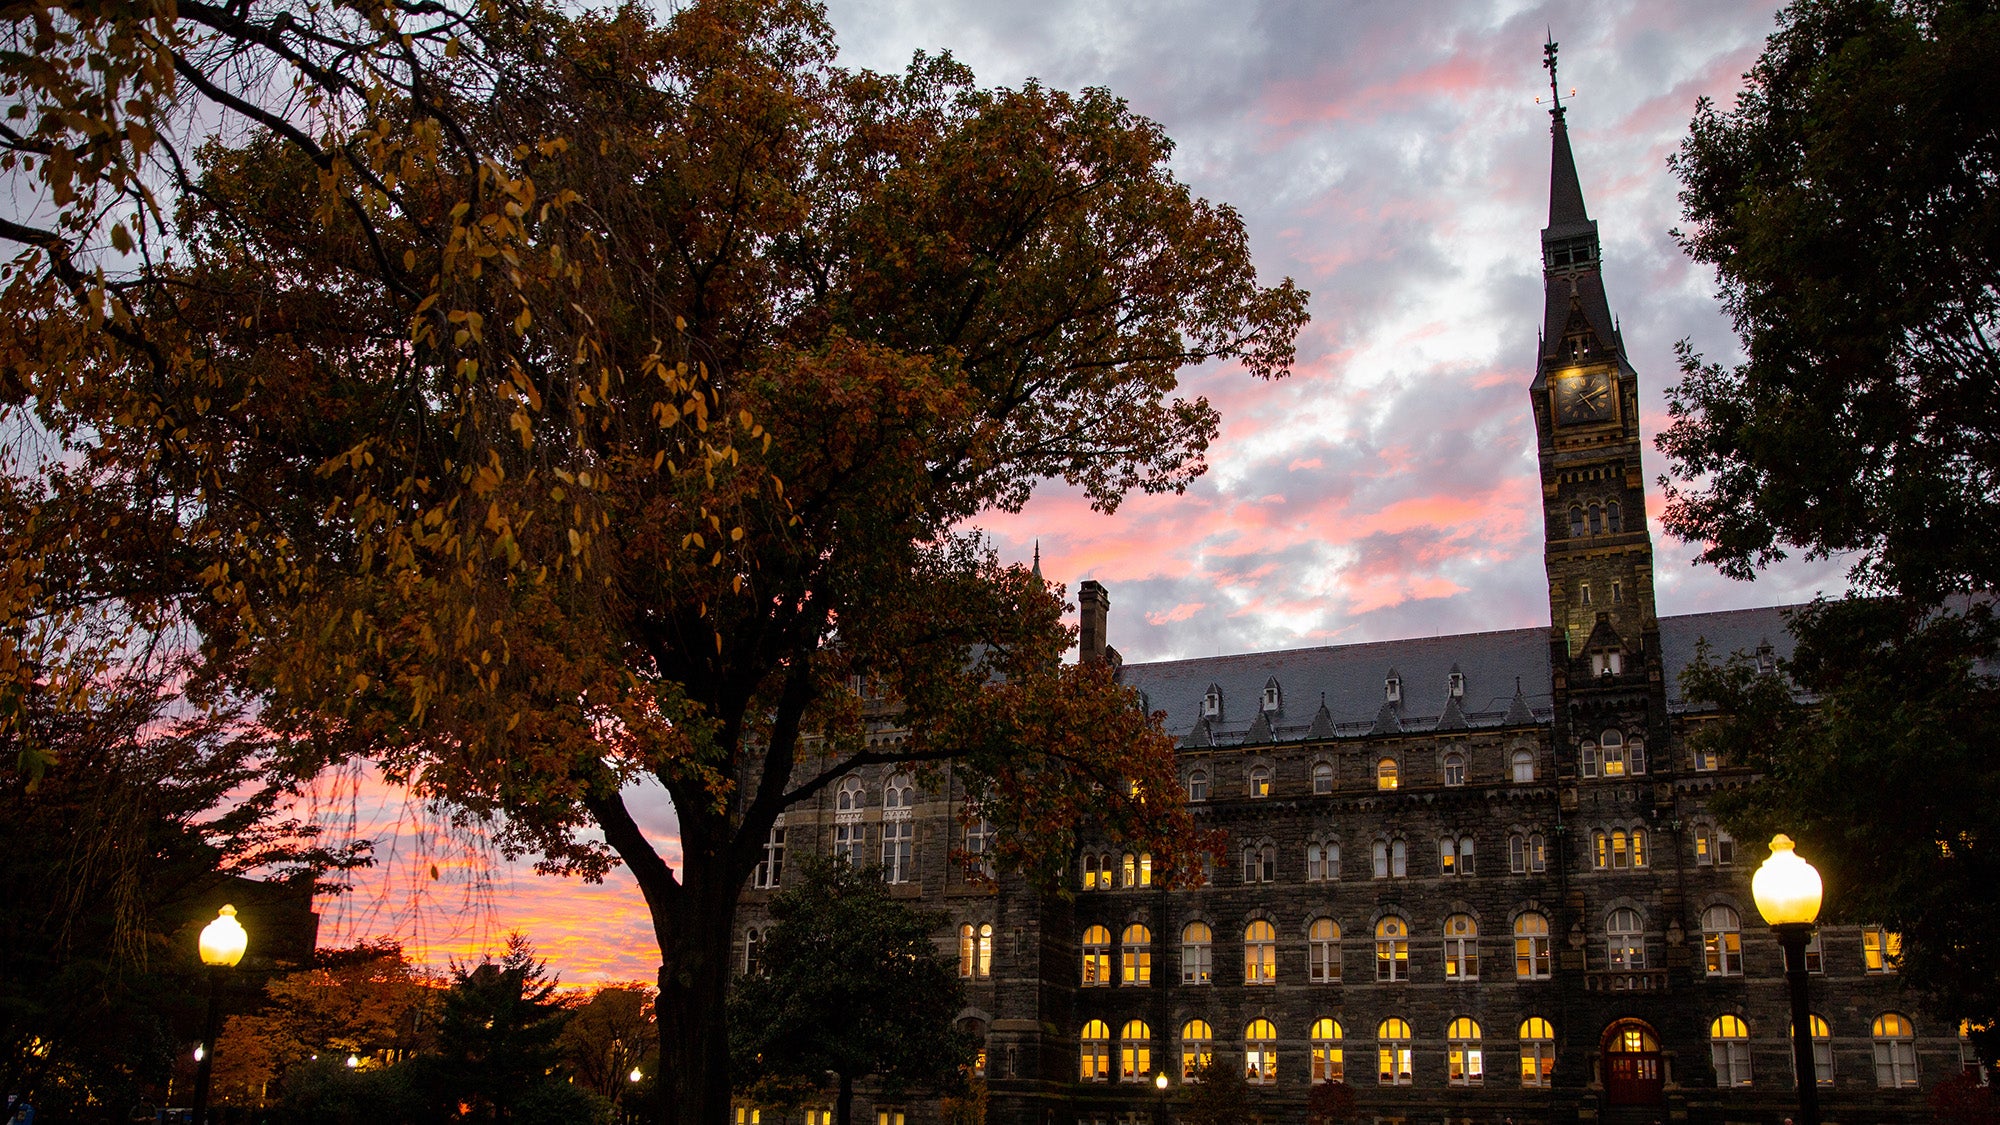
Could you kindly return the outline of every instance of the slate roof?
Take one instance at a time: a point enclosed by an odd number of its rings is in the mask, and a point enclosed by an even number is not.
[[[1166,730],[1189,745],[1234,745],[1380,733],[1492,727],[1551,721],[1552,701],[1547,629],[1523,629],[1124,665],[1121,680],[1145,693],[1147,707],[1167,712]],[[1689,709],[1679,690],[1680,674],[1693,659],[1698,640],[1706,638],[1717,658],[1737,653],[1753,656],[1767,643],[1778,658],[1789,657],[1793,644],[1783,616],[1788,606],[1664,617],[1659,623],[1670,710]],[[1281,686],[1283,706],[1274,714],[1261,711],[1262,688],[1274,678]],[[1222,717],[1203,723],[1202,698],[1212,687],[1222,694]],[[1449,676],[1455,665],[1465,678],[1464,698],[1451,708]],[[1393,707],[1386,700],[1385,681],[1393,671],[1401,679],[1401,705]]]

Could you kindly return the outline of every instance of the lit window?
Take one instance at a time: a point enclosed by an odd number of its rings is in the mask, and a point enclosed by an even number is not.
[[[1323,761],[1315,764],[1312,769],[1312,786],[1314,795],[1322,795],[1331,794],[1334,790],[1335,774],[1333,764]]]
[[[1733,976],[1742,974],[1742,958],[1739,914],[1730,907],[1719,905],[1707,908],[1702,915],[1703,943],[1706,972],[1708,976]]]
[[[980,978],[991,978],[994,930],[992,923],[982,923],[978,929],[975,965],[975,975]]]
[[[1386,1086],[1407,1086],[1413,1083],[1411,1051],[1412,1034],[1408,1023],[1398,1018],[1383,1020],[1378,1029],[1378,1084]]]
[[[884,822],[882,829],[882,857],[883,877],[886,882],[894,884],[908,883],[914,879],[913,847],[914,839],[914,824],[908,820]]]
[[[1187,787],[1188,801],[1193,802],[1206,802],[1209,798],[1210,781],[1208,773],[1204,770],[1195,770],[1188,776]]]
[[[1376,925],[1376,965],[1378,981],[1400,981],[1408,979],[1408,966],[1409,944],[1407,927],[1402,919],[1393,916],[1384,918]]]
[[[1609,778],[1620,777],[1626,775],[1626,765],[1623,736],[1617,730],[1605,730],[1600,738],[1600,749],[1602,765],[1602,776]]]
[[[1440,875],[1468,877],[1474,874],[1474,839],[1468,835],[1455,838],[1447,837],[1440,841]]]
[[[960,940],[959,957],[959,977],[970,978],[974,976],[977,958],[977,930],[970,923],[961,925],[959,933]]]
[[[1151,1056],[1151,1029],[1144,1021],[1132,1020],[1123,1025],[1120,1034],[1120,1082],[1147,1082],[1151,1080],[1152,1065]]]
[[[1122,860],[1122,877],[1121,886],[1129,888],[1141,885],[1139,881],[1137,858],[1131,853],[1125,853]]]
[[[1100,925],[1093,925],[1086,929],[1081,940],[1081,984],[1085,987],[1098,987],[1109,986],[1111,982],[1110,947],[1111,937],[1109,929]]]
[[[1092,1019],[1085,1024],[1080,1035],[1080,1061],[1079,1076],[1081,1081],[1092,1082],[1107,1082],[1110,1076],[1109,1057],[1109,1027],[1103,1020]]]
[[[1516,920],[1514,926],[1517,980],[1548,979],[1551,975],[1551,949],[1549,927],[1546,917],[1538,913],[1522,913]]]
[[[761,1125],[761,1109],[757,1108],[737,1106],[735,1110],[735,1125]]]
[[[1806,969],[1809,973],[1824,974],[1824,966],[1822,934],[1816,929],[1811,936],[1804,950],[1804,957]]]
[[[1476,922],[1467,914],[1455,914],[1447,918],[1444,928],[1444,958],[1445,976],[1447,980],[1468,981],[1479,979],[1478,933]]]
[[[1311,1083],[1316,1084],[1344,1081],[1343,1029],[1335,1019],[1321,1018],[1312,1023],[1310,1039],[1311,1061]]]
[[[1152,955],[1151,951],[1152,935],[1146,925],[1134,924],[1127,927],[1121,935],[1121,961],[1122,983],[1126,986],[1149,986],[1151,982]]]
[[[1260,765],[1252,767],[1248,772],[1247,785],[1247,793],[1250,797],[1257,798],[1269,797],[1271,789],[1271,771],[1269,767]]]
[[[902,1110],[886,1109],[878,1109],[876,1113],[876,1125],[906,1125],[906,1115]]]
[[[1524,749],[1513,751],[1511,758],[1512,779],[1516,783],[1532,783],[1536,778],[1534,756],[1531,751]]]
[[[1212,975],[1212,932],[1207,924],[1200,922],[1193,922],[1184,927],[1182,941],[1182,984],[1204,985],[1209,983]]]
[[[1475,1021],[1469,1018],[1460,1017],[1451,1022],[1447,1030],[1448,1084],[1456,1086],[1483,1085],[1483,1057],[1481,1029]]]
[[[1398,763],[1393,757],[1385,757],[1378,760],[1377,773],[1378,790],[1396,790],[1399,786]]]
[[[1253,921],[1246,929],[1244,937],[1244,981],[1246,985],[1275,985],[1276,969],[1276,946],[1275,929],[1268,921]]]
[[[1697,824],[1694,830],[1694,841],[1695,863],[1700,866],[1712,865],[1714,861],[1713,831],[1709,826]]]
[[[1201,1069],[1211,1062],[1213,1047],[1213,1032],[1211,1026],[1203,1020],[1196,1019],[1185,1023],[1181,1033],[1182,1047],[1181,1052],[1183,1080],[1194,1080]]]
[[[1274,1025],[1267,1019],[1256,1019],[1248,1025],[1245,1032],[1245,1081],[1253,1085],[1275,1085],[1277,1078],[1277,1035]]]
[[[1443,761],[1443,781],[1446,786],[1463,786],[1466,782],[1466,764],[1464,755],[1454,752],[1446,755]]]
[[[1715,1019],[1711,1026],[1711,1053],[1718,1086],[1723,1088],[1746,1087],[1752,1084],[1751,1060],[1747,1025],[1738,1016],[1726,1014]]]
[[[1320,918],[1313,921],[1309,928],[1309,979],[1316,983],[1337,983],[1341,980],[1340,931],[1337,923],[1327,918]]]
[[[743,974],[747,976],[756,976],[761,974],[762,965],[763,937],[756,928],[748,928],[745,933]]]
[[[1901,958],[1901,938],[1899,933],[1886,930],[1880,927],[1866,927],[1863,931],[1864,966],[1867,972],[1882,974],[1894,973],[1899,969]]]
[[[1339,845],[1335,843],[1315,843],[1308,845],[1306,855],[1306,877],[1308,881],[1332,881],[1339,878]]]
[[[1918,1079],[1913,1027],[1908,1019],[1897,1013],[1885,1013],[1875,1019],[1872,1026],[1874,1059],[1878,1087],[1885,1088],[1917,1087]]]
[[[1549,1021],[1540,1017],[1533,1017],[1523,1022],[1520,1028],[1521,1086],[1528,1088],[1546,1088],[1552,1084],[1552,1074],[1555,1062],[1555,1047],[1553,1029]]]
[[[1819,1015],[1809,1015],[1811,1044],[1814,1061],[1816,1085],[1823,1087],[1833,1086],[1833,1057],[1829,1025]],[[1794,1062],[1794,1079],[1796,1083],[1796,1066]]]
[[[1694,768],[1698,771],[1713,771],[1719,769],[1719,755],[1713,749],[1698,746],[1693,752]]]
[[[1611,912],[1607,919],[1607,966],[1614,970],[1635,970],[1645,968],[1646,959],[1644,939],[1638,912],[1629,908],[1621,908]]]
[[[780,886],[784,858],[786,829],[780,822],[771,829],[753,877],[754,886],[761,889],[771,889]]]

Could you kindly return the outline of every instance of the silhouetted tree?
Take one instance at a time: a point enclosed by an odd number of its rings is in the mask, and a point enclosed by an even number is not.
[[[503,1121],[514,1119],[515,1111],[535,1088],[550,1083],[562,1057],[557,1042],[571,1013],[555,997],[557,982],[546,974],[546,963],[536,959],[528,939],[517,933],[508,937],[506,952],[498,962],[487,959],[474,966],[453,966],[453,981],[441,1001],[434,1072],[442,1088],[459,1104],[469,1107],[465,1116],[472,1120]]]

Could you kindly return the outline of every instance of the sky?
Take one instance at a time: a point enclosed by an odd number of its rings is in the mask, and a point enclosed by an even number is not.
[[[1751,0],[1524,2],[1487,0],[1333,3],[1316,0],[828,0],[845,66],[900,71],[915,50],[950,50],[987,85],[1106,86],[1177,141],[1173,170],[1199,195],[1241,211],[1261,275],[1293,278],[1313,295],[1292,376],[1269,384],[1223,364],[1187,373],[1185,390],[1209,397],[1223,417],[1207,475],[1183,496],[1134,497],[1108,517],[1063,488],[1042,490],[1023,512],[978,520],[1003,558],[1029,559],[1038,545],[1044,576],[1069,585],[1096,578],[1111,594],[1109,641],[1130,662],[1547,624],[1534,437],[1528,400],[1541,298],[1538,232],[1547,220],[1549,137],[1541,43],[1552,32],[1584,196],[1601,229],[1606,287],[1640,383],[1648,479],[1665,471],[1651,441],[1664,421],[1677,339],[1720,361],[1738,354],[1708,271],[1689,262],[1674,243],[1677,185],[1667,165],[1701,96],[1727,106],[1773,27],[1779,5]],[[652,978],[658,961],[636,884],[619,872],[600,887],[544,876],[452,844],[369,782],[350,778],[321,799],[377,833],[388,861],[354,894],[323,904],[323,944],[394,933],[434,961],[475,956],[518,928],[535,941],[567,983]],[[1786,562],[1749,584],[1722,578],[1658,528],[1661,488],[1649,489],[1661,614],[1794,602],[1844,589],[1842,562]],[[675,862],[672,811],[658,789],[633,795],[644,827]]]

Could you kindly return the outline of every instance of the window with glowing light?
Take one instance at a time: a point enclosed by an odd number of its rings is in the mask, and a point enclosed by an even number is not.
[[[1892,974],[1897,972],[1901,961],[1901,937],[1899,933],[1876,926],[1863,928],[1862,933],[1865,971],[1875,974]]]
[[[1126,927],[1121,936],[1121,979],[1124,986],[1149,986],[1151,982],[1152,960],[1152,936],[1150,930],[1142,924],[1133,924]]]
[[[1085,1024],[1080,1034],[1079,1079],[1086,1082],[1104,1082],[1110,1079],[1110,1028],[1103,1020],[1093,1019]]]
[[[1514,925],[1517,979],[1526,980],[1550,979],[1551,974],[1551,952],[1549,922],[1541,913],[1525,912],[1516,918]]]
[[[1732,1014],[1725,1014],[1713,1021],[1710,1032],[1712,1063],[1719,1088],[1749,1087],[1753,1081],[1748,1027],[1741,1018]]]
[[[1276,942],[1275,929],[1268,921],[1258,920],[1247,925],[1244,936],[1244,984],[1253,986],[1274,985],[1276,980]]]
[[[1213,1030],[1210,1024],[1200,1019],[1194,1019],[1185,1023],[1181,1031],[1181,1058],[1182,1076],[1185,1081],[1195,1081],[1200,1070],[1212,1062],[1213,1048]]]
[[[1409,938],[1407,925],[1400,917],[1390,916],[1380,920],[1376,927],[1376,980],[1386,982],[1403,981],[1408,979]]]
[[[1413,1084],[1412,1054],[1411,1044],[1412,1035],[1409,1023],[1399,1018],[1391,1018],[1381,1022],[1378,1028],[1378,1084],[1385,1086],[1407,1086]]]
[[[1880,1088],[1914,1088],[1919,1084],[1913,1026],[1908,1018],[1900,1014],[1891,1012],[1878,1016],[1872,1023],[1873,1050],[1877,1084]]]
[[[1614,970],[1642,970],[1646,964],[1646,952],[1641,920],[1638,912],[1628,907],[1611,911],[1607,918],[1607,965]]]
[[[1341,978],[1341,961],[1339,943],[1341,935],[1338,924],[1330,918],[1317,918],[1308,927],[1309,979],[1315,983],[1338,983]]]
[[[1833,1084],[1833,1057],[1830,1028],[1826,1021],[1817,1015],[1809,1015],[1810,1037],[1815,1070],[1816,1085],[1830,1088]],[[1794,1061],[1794,1079],[1796,1083],[1796,1065]],[[1788,1027],[1788,1038],[1792,1031]]]
[[[1445,978],[1454,981],[1473,981],[1479,978],[1478,930],[1476,922],[1467,914],[1453,914],[1445,920],[1443,950]]]
[[[1728,906],[1716,905],[1706,909],[1702,915],[1703,945],[1706,972],[1707,976],[1736,976],[1742,974],[1741,925],[1738,913]]]
[[[1397,761],[1392,757],[1383,757],[1378,762],[1376,772],[1378,790],[1396,790],[1399,786],[1399,769]]]
[[[1552,1074],[1555,1062],[1555,1045],[1552,1025],[1545,1018],[1533,1017],[1522,1022],[1519,1033],[1520,1047],[1520,1079],[1523,1088],[1548,1088],[1552,1083]]]
[[[1119,1077],[1122,1082],[1150,1082],[1152,1068],[1151,1054],[1152,1044],[1152,1033],[1150,1027],[1142,1020],[1131,1020],[1124,1024],[1120,1033],[1120,1048]]]
[[[1111,937],[1109,929],[1100,925],[1093,925],[1086,929],[1081,940],[1081,986],[1086,987],[1109,987],[1111,980],[1110,947]]]
[[[1310,1081],[1315,1084],[1344,1081],[1344,1069],[1343,1030],[1338,1021],[1330,1018],[1320,1018],[1311,1025],[1310,1036],[1311,1070]]]
[[[1481,1030],[1477,1022],[1469,1018],[1461,1017],[1451,1022],[1447,1030],[1448,1085],[1457,1086],[1482,1086],[1484,1077],[1482,1038]]]
[[[1245,1029],[1245,1081],[1252,1085],[1274,1085],[1277,1080],[1277,1031],[1269,1020],[1260,1018],[1252,1021]]]
[[[1184,927],[1182,939],[1182,984],[1205,985],[1210,982],[1212,973],[1212,932],[1209,926],[1202,922],[1193,922]]]

